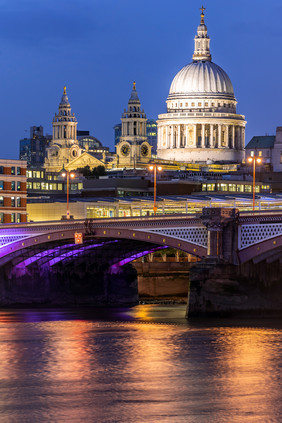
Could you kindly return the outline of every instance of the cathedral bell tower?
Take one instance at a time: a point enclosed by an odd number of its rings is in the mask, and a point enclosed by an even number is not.
[[[151,148],[146,133],[146,127],[147,119],[143,109],[141,111],[141,105],[136,88],[135,82],[133,82],[133,87],[127,108],[122,115],[121,122],[122,120],[122,134],[119,142],[116,146],[117,162],[118,167],[126,167],[135,168],[140,163],[144,164],[149,162],[151,158]]]
[[[54,117],[52,122],[53,128],[53,137],[50,145],[46,151],[47,156],[44,165],[47,171],[52,172],[60,172],[63,167],[73,160],[80,156],[82,152],[77,140],[77,120],[75,117],[74,113],[71,113],[71,108],[66,91],[66,86],[64,89],[58,112]]]

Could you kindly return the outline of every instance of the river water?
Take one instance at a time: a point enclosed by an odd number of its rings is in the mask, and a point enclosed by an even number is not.
[[[282,325],[280,320],[251,318],[247,320],[199,319],[188,321],[184,319],[185,305],[140,305],[132,308],[103,310],[99,309],[4,310],[0,312],[0,422],[10,423],[81,422],[135,422],[239,423],[282,422],[282,385],[281,381],[282,361]]]

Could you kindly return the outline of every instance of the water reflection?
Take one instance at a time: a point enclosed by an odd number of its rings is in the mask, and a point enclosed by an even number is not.
[[[210,423],[227,422],[277,422],[282,420],[281,399],[281,350],[282,330],[269,322],[255,322],[254,327],[245,327],[240,321],[226,322],[197,321],[187,322],[183,318],[184,306],[148,306],[142,305],[132,309],[106,310],[38,310],[4,311],[0,313],[0,399],[1,421],[6,422],[166,422]]]

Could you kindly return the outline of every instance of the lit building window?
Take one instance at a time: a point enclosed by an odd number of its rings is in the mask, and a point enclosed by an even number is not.
[[[245,188],[245,192],[251,192],[252,190],[252,186],[250,185],[245,185],[244,190]]]
[[[215,184],[207,184],[207,191],[215,191]]]
[[[0,190],[4,190],[4,181],[0,181]]]
[[[228,191],[228,185],[226,184],[222,184],[221,182],[220,186],[220,190],[223,191]]]
[[[11,213],[11,223],[15,223],[15,213]]]
[[[254,151],[251,151],[250,154],[251,157],[254,157]]]
[[[15,181],[12,181],[11,184],[11,190],[14,191],[15,189]]]
[[[29,189],[32,189],[32,183],[31,182],[27,182],[26,186],[28,190]]]
[[[229,191],[234,192],[236,191],[236,184],[229,184]]]
[[[17,223],[20,223],[21,221],[21,214],[19,213],[17,213]]]
[[[21,175],[21,168],[19,167],[17,167],[17,175]]]
[[[15,197],[11,197],[11,207],[15,207]]]
[[[0,223],[4,223],[4,213],[1,212],[0,215]]]
[[[17,197],[17,207],[21,207],[21,197]]]
[[[242,184],[238,184],[237,187],[237,192],[244,192],[244,185]]]
[[[21,189],[21,182],[19,181],[17,181],[17,191],[20,191]]]
[[[15,175],[15,167],[11,167],[11,174],[14,175]]]
[[[2,196],[0,196],[0,207],[3,207],[4,205],[4,197]]]
[[[259,157],[262,157],[262,151],[259,151],[258,154]]]

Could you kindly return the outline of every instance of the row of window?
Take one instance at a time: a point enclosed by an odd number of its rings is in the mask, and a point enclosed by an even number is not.
[[[21,175],[21,167],[11,167],[11,175]],[[0,174],[4,174],[4,166],[0,166]]]
[[[22,220],[21,216],[23,216],[19,213],[11,213],[11,223],[20,223]],[[0,223],[4,223],[4,214],[2,211],[0,214]]]
[[[57,191],[61,191],[64,189],[64,185],[62,183],[58,183],[50,182],[51,183],[45,182],[27,182],[27,189],[30,190],[34,190]],[[70,191],[73,191],[80,190],[84,187],[82,183],[71,183],[70,186]]]
[[[202,191],[213,191],[217,190],[218,191],[222,191],[227,192],[225,191],[234,192],[239,192],[243,193],[243,192],[247,193],[252,192],[253,187],[251,186],[253,185],[243,184],[232,184],[220,183],[214,184],[216,183],[211,183],[209,184],[202,184]],[[270,186],[268,185],[256,185],[255,188],[255,192],[270,190]]]
[[[261,157],[262,157],[262,151],[260,151],[262,150],[258,151],[258,156]],[[251,151],[250,154],[251,157],[254,157],[254,151]]]
[[[13,191],[18,190],[16,191],[21,191],[21,182],[19,181],[11,181],[11,190]],[[0,181],[0,190],[4,190],[4,181],[2,181],[4,180]]]
[[[11,207],[21,207],[21,197],[11,197]],[[0,196],[0,207],[3,207],[4,205],[4,197],[2,196]]]
[[[217,103],[217,104],[213,102],[210,104],[207,102],[204,103],[200,102],[197,103],[197,106],[195,102],[192,102],[190,107],[228,107],[234,108],[236,107],[232,104],[234,103]],[[183,108],[181,107],[188,107],[188,102],[186,102],[184,106],[184,103],[179,103],[181,104],[175,103],[175,107],[177,108],[178,107]],[[168,105],[169,109],[170,107],[173,108],[174,106],[174,104],[172,103]]]
[[[38,178],[36,179],[44,178],[44,172],[42,171],[37,171],[27,170],[26,174],[27,176],[27,178]]]

